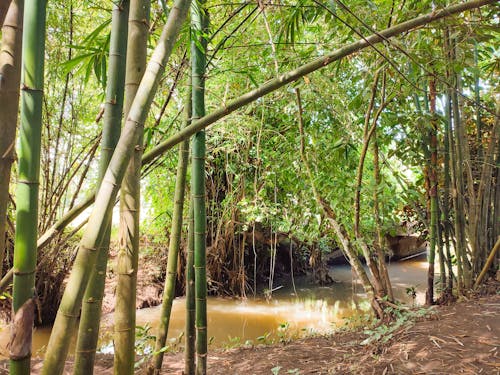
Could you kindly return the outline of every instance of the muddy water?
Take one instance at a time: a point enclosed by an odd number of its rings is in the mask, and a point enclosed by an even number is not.
[[[274,287],[282,287],[274,292],[271,300],[249,298],[245,300],[237,300],[218,298],[208,298],[208,334],[211,339],[211,347],[228,347],[248,343],[269,343],[273,340],[299,336],[311,332],[328,332],[344,325],[347,319],[352,320],[370,308],[364,300],[361,286],[354,277],[349,266],[334,266],[329,273],[338,282],[330,286],[311,286],[305,277],[295,278],[295,289],[291,281],[286,279],[276,283]],[[417,304],[423,303],[425,294],[426,264],[424,256],[415,259],[389,264],[389,271],[397,299],[412,303],[406,292],[406,287],[416,287],[417,294],[416,299]],[[169,342],[172,347],[184,330],[184,298],[177,298],[173,304]],[[149,327],[149,334],[154,334],[156,329],[160,312],[160,307],[138,310],[137,315],[137,326]],[[42,356],[50,334],[50,327],[35,330],[33,341],[33,352]],[[103,335],[100,346],[102,351],[111,351],[112,314],[103,318]],[[8,327],[2,327],[0,331],[0,355],[7,355]]]

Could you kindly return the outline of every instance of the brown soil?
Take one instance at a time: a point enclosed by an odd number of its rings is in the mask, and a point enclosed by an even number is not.
[[[456,374],[500,374],[499,346],[500,342],[500,289],[498,283],[490,286],[494,294],[463,300],[448,306],[434,306],[432,317],[414,322],[406,322],[391,334],[390,339],[384,343],[379,342],[366,345],[360,343],[369,336],[362,332],[342,332],[326,337],[316,337],[299,340],[284,345],[264,346],[213,351],[208,354],[208,374],[270,374],[274,373],[285,374]],[[183,353],[166,355],[164,363],[164,373],[182,374],[183,362]],[[112,374],[112,356],[99,356],[95,374]],[[35,360],[32,374],[40,373],[41,362]],[[0,366],[0,375],[6,371],[6,362]],[[71,366],[69,362],[68,375]]]
[[[155,306],[161,304],[163,292],[163,287],[165,275],[163,269],[166,262],[166,256],[150,256],[141,257],[140,262],[141,266],[138,268],[137,281],[137,287],[136,308],[138,309]],[[110,250],[110,258],[108,262],[107,278],[106,282],[102,308],[103,314],[108,314],[114,311],[116,297],[115,293],[117,282],[117,276],[114,268],[116,263],[116,250]]]

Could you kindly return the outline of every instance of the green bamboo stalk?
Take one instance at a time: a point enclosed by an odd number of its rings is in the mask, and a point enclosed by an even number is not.
[[[493,229],[491,234],[492,238],[497,238],[500,234],[500,226],[497,224],[500,223],[500,142],[497,143],[496,160],[496,164],[495,180],[496,182],[492,188],[495,190],[492,193],[493,200],[492,205],[491,222],[491,226]]]
[[[180,142],[242,107],[276,90],[309,74],[345,57],[384,41],[390,38],[443,18],[494,3],[497,0],[475,0],[468,2],[456,4],[415,18],[401,23],[342,47],[297,68],[268,81],[257,88],[229,102],[219,109],[207,115],[188,126],[144,154],[143,163],[149,163]]]
[[[269,81],[259,88],[247,93],[232,101],[225,106],[204,117],[187,128],[164,141],[142,156],[142,165],[151,163],[155,159],[198,131],[211,125],[227,115],[267,94],[276,90],[308,74],[343,58],[401,33],[410,31],[421,26],[454,14],[481,7],[495,2],[495,0],[480,0],[454,5],[439,11],[433,12],[402,23],[374,34],[365,39],[336,50],[325,56],[282,75],[275,79]],[[91,194],[77,207],[68,212],[55,224],[41,236],[38,242],[39,249],[47,244],[61,231],[95,201],[95,194]],[[0,291],[4,291],[12,279],[12,268],[0,283]]]
[[[435,117],[436,113],[436,93],[435,80],[431,80],[429,83],[429,87],[431,123],[431,127],[429,137],[430,142],[429,147],[430,158],[429,169],[429,177],[430,217],[430,243],[428,257],[427,289],[426,294],[426,304],[431,306],[434,302],[434,268],[435,256],[438,239],[438,200],[437,187],[438,183],[437,178],[437,121]]]
[[[496,254],[500,249],[500,237],[499,235],[495,244],[490,252],[488,257],[481,271],[474,284],[474,289],[476,289],[481,283],[486,275],[494,260],[496,256]]]
[[[196,370],[195,365],[195,342],[196,338],[195,321],[195,294],[194,285],[195,281],[194,266],[194,226],[193,203],[191,198],[189,212],[188,235],[186,265],[186,310],[185,333],[186,340],[185,347],[185,362],[184,373],[187,375],[194,375]]]
[[[127,44],[129,0],[122,0],[113,6],[107,83],[105,108],[99,172],[98,187],[102,182],[120,135],[123,106]],[[93,374],[93,370],[99,334],[99,328],[106,275],[107,262],[109,250],[112,214],[110,214],[108,223],[103,223],[107,228],[97,252],[97,259],[84,295],[75,355],[74,374],[79,375]]]
[[[453,124],[457,121],[453,87],[449,85],[447,92],[448,120],[446,124],[449,145],[448,147],[449,153],[450,177],[450,186],[452,193],[453,219],[453,225],[455,234],[454,249],[457,267],[457,292],[461,294],[464,284],[464,272],[463,257],[464,249],[463,208],[459,205],[458,190],[458,168],[455,141],[455,136]],[[450,38],[449,30],[445,29],[444,41],[448,66],[446,70],[446,77],[448,81],[454,82],[455,78],[452,68],[454,58],[453,47]]]
[[[483,154],[482,139],[482,133],[481,108],[480,85],[480,68],[478,64],[478,45],[477,40],[474,40],[474,87],[476,111],[476,140],[478,148],[478,156],[480,160]]]
[[[84,201],[78,205],[74,207],[69,211],[41,236],[39,238],[37,242],[37,251],[39,251],[49,244],[52,239],[62,232],[64,228],[90,206],[94,201],[95,196],[93,194]],[[13,268],[11,268],[0,281],[0,293],[4,292],[12,281],[13,275]]]
[[[463,219],[461,219],[464,210],[459,206],[459,202],[457,188],[457,169],[455,141],[455,135],[453,131],[453,116],[447,124],[447,134],[448,132],[450,162],[452,198],[453,212],[453,224],[455,235],[454,249],[457,263],[457,292],[461,293],[464,284],[462,255],[464,251],[463,234]],[[452,89],[450,89],[447,95],[447,99],[451,108],[453,107],[452,98]]]
[[[139,248],[140,190],[141,159],[143,150],[143,134],[141,134],[137,142],[133,156],[127,169],[121,189],[120,213],[119,249],[117,257],[117,280],[115,314],[114,331],[114,374],[119,375],[133,374],[135,358],[136,295]],[[147,45],[149,33],[150,4],[148,0],[131,0],[128,33],[128,41],[125,84],[125,119],[128,114],[146,67]]]
[[[455,176],[454,174],[456,190],[455,231],[457,238],[457,259],[462,271],[462,284],[465,288],[469,288],[471,281],[471,268],[467,254],[467,241],[466,224],[465,220],[466,216],[465,200],[464,199],[465,193],[464,170],[463,165],[464,161],[463,148],[463,125],[461,119],[457,92],[459,89],[459,84],[460,78],[455,75],[455,88],[452,92],[452,101],[453,123],[455,132],[454,141],[454,150]]]
[[[46,4],[45,0],[27,0],[24,9],[24,18],[23,51],[21,85],[21,119],[19,152],[18,175],[16,194],[17,207],[16,212],[16,224],[14,262],[13,309],[13,321],[10,345],[10,374],[30,374],[30,367],[32,332],[35,305],[33,301],[34,295],[35,272],[37,253],[38,195],[40,163],[44,69],[45,38]]]
[[[194,135],[192,143],[192,184],[194,227],[194,262],[195,284],[196,332],[196,374],[205,375],[207,363],[207,317],[206,296],[207,292],[206,277],[206,219],[205,196],[205,131],[201,130]],[[193,38],[198,40],[191,40],[192,88],[192,116],[195,121],[205,116],[205,76],[208,18],[203,0],[192,2],[191,9],[191,26]]]
[[[167,338],[172,306],[175,295],[175,289],[177,273],[178,256],[182,231],[185,188],[189,154],[189,140],[186,140],[180,144],[174,197],[174,207],[171,228],[166,275],[160,319],[160,323],[156,337],[155,352],[152,365],[156,374],[160,374],[162,365],[164,352],[161,350],[165,345]],[[188,90],[188,95],[184,109],[185,113],[185,123],[187,127],[190,124],[192,111],[191,98],[191,90]]]
[[[0,108],[0,181],[3,181],[0,185],[0,277],[2,274],[2,267],[5,253],[7,221],[7,209],[9,201],[9,189],[11,173],[11,167],[15,157],[15,138],[16,134],[19,105],[21,66],[21,55],[23,14],[24,0],[14,0],[9,4],[6,0],[3,5],[8,6],[5,10],[5,20],[1,20],[2,28],[0,47],[0,74],[2,82],[0,86],[0,102],[2,105]]]
[[[447,292],[451,293],[453,289],[453,269],[451,255],[451,246],[450,242],[452,241],[451,237],[450,228],[451,224],[450,219],[450,193],[451,185],[450,162],[450,148],[449,133],[451,130],[449,126],[451,122],[451,110],[450,95],[446,94],[446,99],[445,112],[444,137],[443,141],[444,145],[444,165],[443,169],[444,179],[443,200],[442,207],[442,221],[444,225],[444,241],[446,253],[446,263],[448,271]]]
[[[171,10],[159,40],[139,86],[125,125],[107,171],[95,200],[95,206],[90,217],[77,254],[56,318],[47,348],[42,374],[49,375],[56,375],[62,373],[71,337],[75,330],[84,292],[92,270],[96,262],[97,248],[101,245],[106,228],[105,223],[109,222],[117,194],[136,144],[144,128],[144,123],[158,87],[160,78],[163,73],[180,30],[189,10],[190,0],[177,0]]]
[[[500,135],[500,105],[497,105],[495,121],[490,131],[490,137],[487,148],[483,152],[483,164],[479,181],[479,185],[477,188],[477,206],[481,209],[477,211],[476,227],[472,229],[476,231],[476,236],[480,241],[480,253],[477,260],[478,265],[473,276],[475,278],[483,267],[488,255],[486,250],[488,245],[488,232],[490,232],[492,226],[487,225],[489,219],[493,201],[493,196],[491,193],[495,162],[495,153]]]

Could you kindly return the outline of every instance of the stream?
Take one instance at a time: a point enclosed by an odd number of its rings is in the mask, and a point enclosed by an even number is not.
[[[337,282],[327,286],[311,285],[308,277],[303,276],[295,278],[295,290],[290,279],[275,283],[276,290],[270,300],[249,297],[244,300],[212,297],[208,297],[208,336],[210,340],[209,347],[231,347],[246,344],[268,343],[312,333],[327,333],[344,326],[347,320],[354,320],[370,310],[369,305],[366,301],[360,283],[356,281],[349,265],[337,265],[330,268],[330,274]],[[424,304],[427,263],[424,255],[409,260],[390,263],[388,267],[396,299],[409,303]],[[155,334],[160,312],[160,306],[137,310],[138,342],[138,350],[148,353],[151,336]],[[184,332],[185,298],[174,299],[170,324],[168,344],[172,349],[179,349],[179,339]],[[100,352],[112,353],[112,335],[113,313],[103,316]],[[33,355],[42,357],[52,327],[36,328],[33,337]],[[0,328],[0,357],[6,357],[8,353],[9,327],[3,324]],[[416,293],[415,301],[405,292],[408,287],[415,287]]]

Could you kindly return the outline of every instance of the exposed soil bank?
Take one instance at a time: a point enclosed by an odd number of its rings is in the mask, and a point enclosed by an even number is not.
[[[396,330],[388,342],[360,345],[367,335],[362,332],[341,332],[328,337],[318,337],[303,339],[284,345],[267,346],[211,351],[208,360],[208,374],[272,374],[272,369],[280,367],[279,374],[473,374],[500,374],[499,348],[500,344],[500,290],[499,283],[489,285],[493,294],[461,301],[449,306],[436,306],[433,318],[403,325],[400,329]],[[183,353],[166,355],[164,363],[164,374],[182,374],[183,362]],[[95,374],[112,374],[112,356],[99,356]],[[34,360],[33,374],[39,374],[41,366],[41,360]],[[0,374],[8,374],[6,361],[0,363]],[[70,374],[72,364],[68,362],[67,373]]]

